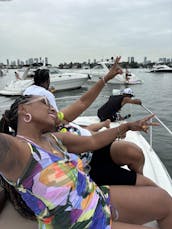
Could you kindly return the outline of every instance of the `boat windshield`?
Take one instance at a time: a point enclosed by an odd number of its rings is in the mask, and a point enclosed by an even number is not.
[[[56,67],[51,67],[53,68],[49,68],[50,75],[51,74],[60,74],[62,72]]]
[[[96,64],[96,66],[94,66],[94,69],[103,69],[103,66],[100,64]]]

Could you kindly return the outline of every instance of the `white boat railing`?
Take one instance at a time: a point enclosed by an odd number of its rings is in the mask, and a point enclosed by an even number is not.
[[[167,131],[170,135],[172,135],[172,131],[159,119],[156,115],[154,117]],[[152,148],[152,136],[153,138],[152,130],[152,126],[150,126],[150,144]],[[148,112],[151,114],[155,114],[150,110],[146,107],[146,106],[142,104],[141,106]]]

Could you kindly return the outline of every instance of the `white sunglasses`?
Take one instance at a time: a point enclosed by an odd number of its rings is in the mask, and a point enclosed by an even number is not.
[[[32,99],[24,104],[28,104],[26,105],[30,104],[41,101],[44,105],[45,104],[50,107],[51,105],[49,102],[49,101],[46,97],[42,96],[40,97],[38,97],[34,99]]]

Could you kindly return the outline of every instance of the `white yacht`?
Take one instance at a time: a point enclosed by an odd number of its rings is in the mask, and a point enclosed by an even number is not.
[[[89,75],[84,73],[68,72],[62,72],[56,67],[50,67],[49,69],[48,67],[50,74],[50,87],[53,92],[58,91],[73,89],[80,88],[88,81],[89,77]]]
[[[81,71],[79,72],[88,73],[90,76],[92,81],[96,80],[97,77],[100,78],[102,77],[109,72],[109,70],[113,64],[113,63],[108,61],[104,61],[102,62],[98,62],[95,67],[88,69],[79,70]],[[124,73],[122,75],[118,74],[115,78],[110,81],[110,83],[117,84],[126,84],[131,85],[144,83],[140,80],[136,77],[135,73],[134,75],[131,71],[128,71],[128,79],[126,79],[126,74],[124,70]]]
[[[67,72],[69,73],[64,73],[60,72],[57,68],[49,68],[50,74],[50,88],[52,92],[64,90],[74,89],[82,87],[87,81],[89,78],[88,79],[88,74],[77,73],[73,73]],[[24,72],[19,71],[19,77],[14,80],[13,80],[2,89],[0,91],[0,95],[11,96],[16,96],[21,95],[26,88],[30,86],[34,83],[33,78],[33,70],[32,70],[28,68],[24,70]]]
[[[153,66],[152,69],[148,72],[157,73],[172,73],[172,67],[167,66],[169,65],[163,64],[157,64]]]

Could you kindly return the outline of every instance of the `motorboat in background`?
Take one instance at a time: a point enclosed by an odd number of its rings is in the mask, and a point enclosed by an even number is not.
[[[50,87],[53,92],[58,91],[74,89],[80,88],[88,81],[89,77],[89,75],[88,74],[72,72],[66,72],[68,73],[63,72],[63,73],[56,67],[49,67],[50,79]]]
[[[60,72],[57,68],[47,68],[50,72],[50,89],[54,92],[58,91],[74,89],[82,87],[88,80],[89,79],[88,74],[77,73],[73,73],[67,72],[69,73],[64,73]],[[7,85],[2,89],[0,91],[0,95],[11,96],[16,96],[21,95],[26,88],[30,86],[34,83],[33,79],[34,71],[37,69],[26,68],[26,69],[18,71],[19,75],[20,76],[13,80]]]
[[[108,70],[112,67],[113,63],[108,61],[101,61],[103,62],[98,62],[93,68],[87,69],[83,69],[79,71],[83,73],[88,73],[90,76],[92,81],[97,80],[97,77],[100,78],[102,77],[110,71]],[[128,70],[128,76],[126,79],[126,75],[125,71],[122,75],[119,74],[115,76],[115,78],[110,81],[110,83],[117,84],[126,84],[128,85],[141,84],[143,83],[141,79],[140,81],[136,76],[136,75],[132,73],[132,72]]]
[[[154,73],[172,73],[172,67],[167,66],[169,65],[163,64],[155,64],[157,65],[153,65],[152,70],[151,68],[149,72]]]
[[[23,71],[22,72],[18,72],[15,68],[14,71],[15,79],[9,82],[5,87],[0,90],[0,95],[11,96],[17,96],[22,94],[25,89],[33,84],[33,79],[29,77],[28,76],[28,75],[30,68],[25,68],[21,70]]]

